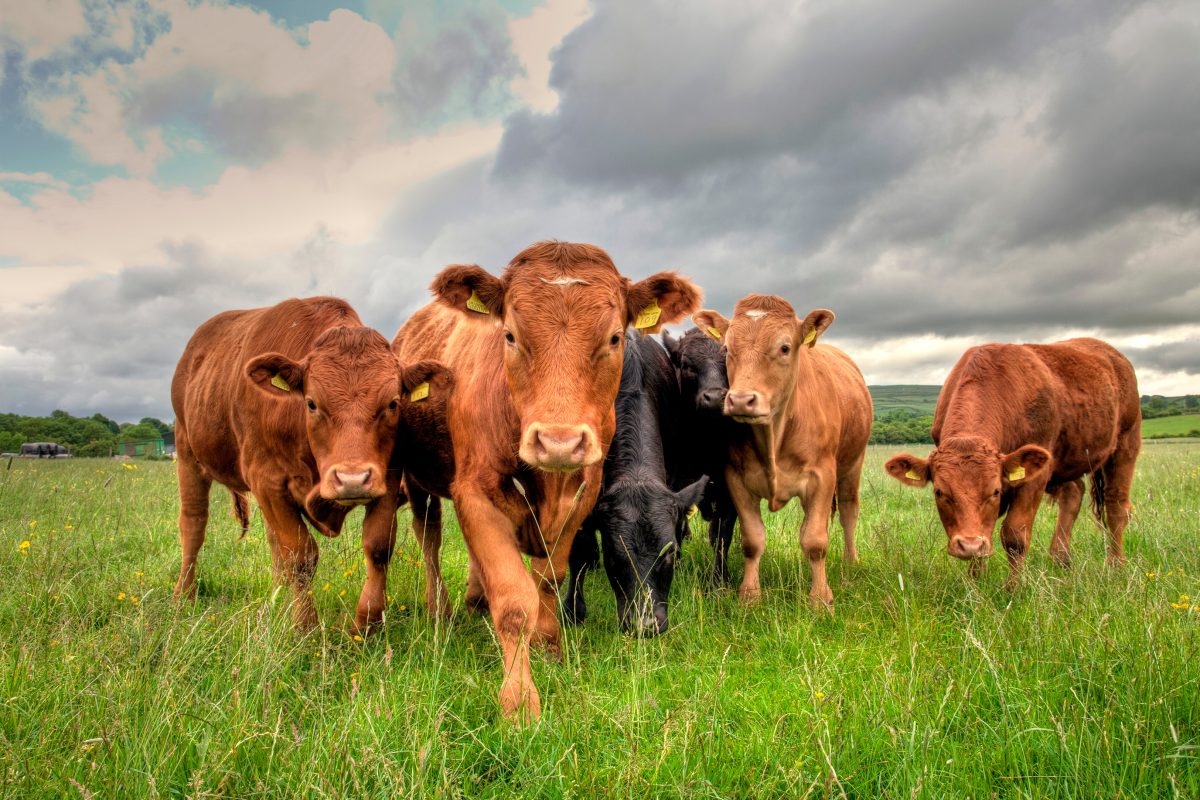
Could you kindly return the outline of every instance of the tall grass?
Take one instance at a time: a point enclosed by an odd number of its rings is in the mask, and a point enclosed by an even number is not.
[[[215,491],[208,541],[201,554],[198,604],[177,606],[169,596],[178,568],[175,480],[170,464],[90,461],[0,463],[0,796],[114,797],[206,796],[429,797],[490,796],[751,797],[1200,797],[1200,458],[1200,443],[1147,445],[1139,469],[1125,571],[1104,568],[1104,535],[1082,514],[1074,536],[1075,567],[1064,573],[1046,559],[1053,509],[1041,512],[1024,585],[1014,596],[1000,588],[1007,567],[997,559],[977,582],[950,558],[928,494],[903,488],[880,470],[892,448],[872,449],[865,471],[858,567],[842,564],[836,526],[830,572],[837,613],[818,617],[808,610],[796,507],[770,517],[761,604],[743,607],[733,592],[708,589],[711,554],[702,532],[687,543],[671,593],[671,631],[650,641],[619,634],[611,591],[599,575],[588,582],[591,619],[580,629],[565,629],[563,660],[534,663],[545,718],[523,731],[502,722],[495,700],[502,666],[490,623],[458,610],[452,621],[435,625],[423,613],[423,573],[407,520],[389,580],[390,605],[382,634],[360,643],[348,631],[364,572],[356,519],[341,538],[324,541],[314,592],[324,627],[302,636],[289,627],[288,593],[273,587],[260,516],[241,542],[224,493]],[[465,587],[465,549],[451,521],[445,545],[446,576],[457,603]]]

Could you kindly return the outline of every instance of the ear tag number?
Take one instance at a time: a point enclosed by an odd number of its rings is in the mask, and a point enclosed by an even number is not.
[[[430,391],[430,386],[428,380],[420,384],[413,389],[410,394],[410,402],[419,402],[428,398]]]
[[[270,384],[281,390],[286,392],[290,392],[291,388],[287,381],[283,378],[281,374],[277,373],[272,377]]]
[[[707,329],[707,333],[715,340],[720,341],[722,337],[720,330],[713,326],[709,326]]]
[[[1026,472],[1024,466],[1018,466],[1008,473],[1007,477],[1009,481],[1016,481],[1025,477]]]
[[[905,473],[905,477],[911,480],[920,481],[921,477],[914,469],[910,469]]]
[[[817,331],[813,328],[804,338],[802,344],[804,345],[808,345],[812,344],[815,340],[817,336]]]
[[[471,294],[466,303],[468,309],[485,315],[490,314],[490,310],[488,308],[483,302],[475,290],[472,290]]]
[[[655,299],[648,305],[643,308],[636,319],[634,327],[638,329],[644,329],[649,328],[657,324],[662,312]]]

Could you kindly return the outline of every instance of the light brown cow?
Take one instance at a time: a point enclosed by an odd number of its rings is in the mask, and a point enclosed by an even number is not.
[[[1059,513],[1049,553],[1061,565],[1069,563],[1070,534],[1084,498],[1082,476],[1091,475],[1094,511],[1109,530],[1109,563],[1123,563],[1123,534],[1130,512],[1129,494],[1141,440],[1141,412],[1136,377],[1129,361],[1112,347],[1096,339],[1081,338],[1048,345],[991,344],[970,348],[953,368],[939,396],[932,431],[935,448],[927,460],[903,453],[889,460],[884,468],[904,484],[921,488],[932,480],[938,512],[948,537],[948,553],[969,562],[975,574],[992,551],[992,539],[997,519],[1004,516],[1000,535],[1010,563],[1009,587],[1014,587],[1029,546],[1033,522],[1044,491],[1059,502]]]
[[[183,557],[175,597],[195,597],[195,564],[205,536],[212,481],[230,488],[244,530],[248,522],[244,492],[252,492],[263,512],[276,575],[294,588],[294,619],[304,628],[316,624],[316,612],[309,592],[319,550],[304,520],[328,536],[337,536],[348,512],[358,504],[366,507],[362,541],[368,572],[356,612],[355,627],[362,631],[380,620],[385,604],[386,573],[394,543],[400,472],[393,450],[411,390],[441,372],[441,365],[427,361],[403,369],[382,334],[363,326],[351,306],[334,297],[287,300],[273,307],[222,313],[202,324],[191,338],[179,362],[172,383],[181,510],[180,529]]]
[[[754,601],[760,596],[759,565],[765,545],[765,530],[760,503],[765,499],[771,512],[780,510],[792,497],[799,497],[805,513],[799,540],[813,572],[809,599],[815,608],[833,607],[833,596],[825,572],[830,512],[837,507],[844,534],[844,559],[857,562],[854,536],[859,510],[859,483],[873,415],[871,399],[860,371],[844,352],[816,340],[834,320],[833,312],[819,308],[800,321],[789,302],[775,296],[749,295],[737,303],[732,321],[709,309],[692,316],[699,328],[717,332],[725,346],[729,386],[723,413],[750,427],[745,436],[732,444],[726,475],[729,489],[741,523],[745,570],[739,593],[743,600]]]
[[[692,283],[671,273],[660,273],[634,284],[621,275],[605,251],[591,245],[543,241],[518,254],[498,279],[477,266],[448,266],[431,285],[437,301],[418,311],[398,333],[394,344],[403,359],[438,358],[454,371],[455,389],[447,410],[454,465],[440,474],[427,475],[423,485],[447,484],[472,559],[467,604],[489,606],[503,654],[505,674],[498,698],[504,715],[523,719],[540,715],[540,699],[530,673],[528,644],[532,640],[553,653],[559,648],[558,587],[567,575],[567,560],[576,531],[592,508],[601,487],[601,466],[615,430],[614,404],[619,385],[627,327],[632,324],[648,333],[681,319],[699,306],[700,293]],[[532,578],[523,563],[522,552],[531,555]],[[414,496],[414,510],[420,517],[421,500]],[[417,533],[430,536],[429,524]]]

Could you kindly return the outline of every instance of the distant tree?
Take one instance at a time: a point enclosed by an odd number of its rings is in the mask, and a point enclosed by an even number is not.
[[[112,435],[117,435],[120,431],[120,425],[115,421],[106,417],[99,413],[95,413],[90,419],[106,426]]]
[[[118,438],[119,442],[125,442],[151,440],[161,438],[162,435],[158,428],[146,422],[140,422],[133,425],[123,426],[120,434]]]

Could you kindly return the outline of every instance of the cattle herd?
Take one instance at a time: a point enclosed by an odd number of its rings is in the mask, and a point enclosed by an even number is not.
[[[843,351],[819,342],[835,315],[821,308],[800,317],[782,297],[752,294],[737,302],[731,319],[701,307],[701,290],[676,273],[662,272],[635,283],[620,274],[606,252],[592,245],[542,241],[517,254],[499,278],[472,264],[445,267],[431,285],[435,299],[412,316],[390,343],[336,298],[291,299],[269,308],[222,312],[199,327],[181,357],[170,389],[176,417],[182,560],[175,596],[194,598],[197,556],[204,541],[212,482],[228,487],[243,532],[249,521],[248,493],[262,510],[276,577],[294,590],[294,622],[303,629],[318,622],[311,589],[319,552],[311,530],[336,537],[351,510],[362,505],[366,576],[353,624],[364,635],[382,622],[399,509],[408,502],[425,561],[427,612],[446,617],[452,606],[440,572],[441,499],[451,499],[470,555],[465,607],[491,615],[503,655],[500,707],[507,717],[525,721],[540,715],[540,700],[530,672],[530,647],[558,653],[560,616],[576,624],[586,619],[585,577],[602,559],[624,631],[650,636],[666,629],[672,573],[693,512],[705,518],[714,552],[713,584],[729,584],[728,551],[739,520],[744,568],[738,594],[748,603],[760,597],[759,566],[767,540],[760,504],[775,512],[797,497],[805,512],[798,539],[811,568],[810,601],[815,609],[831,608],[834,600],[825,572],[830,518],[839,515],[846,561],[854,562],[861,473],[872,420],[871,398],[859,369]],[[1120,565],[1133,470],[1140,446],[1140,400],[1132,367],[1118,351],[1092,338],[1047,345],[992,344],[969,349],[953,368],[937,403],[930,457],[898,455],[886,462],[887,473],[911,487],[931,484],[951,555],[968,561],[973,574],[990,554],[997,519],[1014,583],[1028,549],[1033,518],[1044,495],[1057,501],[1059,515],[1049,553],[1064,566],[1089,475],[1095,512],[1109,532],[1109,562]],[[697,327],[678,338],[648,336],[690,316]]]

